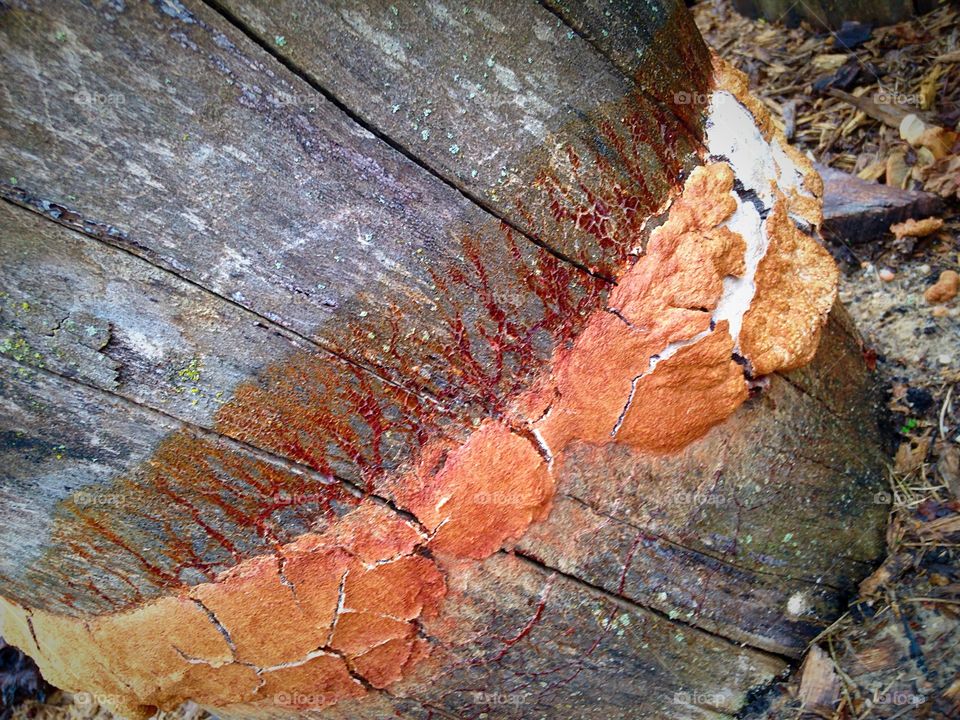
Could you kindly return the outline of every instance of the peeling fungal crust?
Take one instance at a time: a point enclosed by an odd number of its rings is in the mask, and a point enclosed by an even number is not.
[[[715,59],[715,85],[707,121],[705,165],[694,169],[640,258],[622,274],[605,307],[595,311],[571,346],[556,349],[549,369],[532,388],[515,399],[502,419],[487,419],[460,444],[441,437],[428,442],[414,465],[391,479],[386,488],[394,502],[417,519],[409,522],[382,504],[366,499],[325,532],[307,534],[267,555],[245,560],[213,581],[123,612],[85,620],[25,609],[0,598],[0,634],[36,658],[46,678],[61,688],[95,692],[110,706],[131,718],[174,707],[187,698],[211,706],[272,704],[280,692],[293,699],[300,687],[313,708],[356,697],[399,680],[430,650],[419,623],[439,613],[447,590],[443,571],[460,559],[484,559],[549,512],[557,469],[571,443],[625,444],[642,453],[678,452],[732,414],[746,398],[751,378],[801,366],[814,357],[821,328],[836,296],[837,269],[818,242],[821,184],[809,163],[777,134],[765,110],[747,93],[745,77]]]
[[[212,583],[199,584],[180,596],[167,596],[126,612],[96,617],[88,621],[20,608],[0,598],[3,635],[37,660],[49,681],[62,688],[95,692],[102,703],[128,717],[148,717],[158,708],[173,708],[189,698],[203,704],[268,703],[287,696],[286,707],[322,707],[346,698],[363,696],[369,687],[382,688],[399,679],[406,668],[426,652],[426,642],[419,634],[419,622],[436,614],[447,587],[435,562],[419,553],[425,538],[420,530],[384,506],[367,499],[329,532],[304,535],[270,555],[243,561]],[[295,689],[303,688],[300,701]]]

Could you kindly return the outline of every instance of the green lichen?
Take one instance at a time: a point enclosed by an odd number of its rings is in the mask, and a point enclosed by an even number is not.
[[[173,389],[175,393],[192,396],[191,405],[197,405],[200,399],[206,396],[200,384],[201,380],[202,360],[195,357],[182,367],[176,371],[174,381],[175,385]]]
[[[178,376],[183,379],[196,383],[200,381],[201,375],[202,361],[198,358],[192,358],[189,363],[178,371]]]
[[[0,354],[6,355],[18,362],[40,368],[46,367],[42,354],[34,350],[24,337],[14,337],[12,338],[6,338],[0,341]]]

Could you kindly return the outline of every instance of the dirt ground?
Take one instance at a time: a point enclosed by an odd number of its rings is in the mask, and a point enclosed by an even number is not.
[[[792,142],[820,163],[890,186],[935,192],[947,201],[941,229],[923,237],[885,235],[856,239],[831,248],[843,270],[840,295],[859,328],[888,399],[894,442],[889,494],[877,500],[892,502],[888,559],[863,585],[849,612],[821,635],[809,651],[802,668],[765,692],[759,692],[744,717],[754,719],[843,718],[960,718],[960,343],[960,300],[932,304],[924,295],[945,271],[960,269],[960,143],[928,149],[901,126],[913,114],[926,126],[956,131],[960,117],[960,9],[946,5],[911,22],[870,31],[852,26],[836,33],[743,19],[732,10],[729,0],[709,0],[695,7],[697,22],[712,48],[751,77],[753,92],[762,98]]]
[[[819,162],[887,185],[935,192],[947,200],[942,226],[930,234],[858,238],[832,248],[844,271],[840,295],[864,336],[868,356],[888,397],[893,438],[889,493],[877,499],[892,504],[888,560],[864,584],[849,611],[813,643],[802,667],[770,688],[759,689],[742,717],[751,719],[854,718],[960,718],[960,342],[960,298],[934,304],[924,294],[947,271],[960,271],[960,144],[948,134],[960,123],[960,9],[947,6],[902,25],[875,29],[852,27],[833,33],[745,19],[733,12],[729,0],[707,0],[694,8],[699,28],[719,54],[750,75],[754,92],[763,99],[790,140]],[[106,720],[112,716],[83,694],[71,697],[51,690],[45,701],[29,700],[14,708],[12,718],[52,720]],[[189,704],[171,717],[194,720],[209,716]]]

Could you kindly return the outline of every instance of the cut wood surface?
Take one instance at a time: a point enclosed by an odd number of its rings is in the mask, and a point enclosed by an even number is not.
[[[92,692],[123,714],[140,717],[191,698],[227,717],[288,717],[322,710],[329,717],[721,717],[735,712],[831,621],[882,550],[881,456],[876,439],[876,397],[856,333],[835,299],[836,269],[817,241],[820,183],[805,160],[786,145],[738,76],[708,56],[682,4],[663,2],[608,11],[598,2],[445,5],[162,0],[155,3],[26,3],[0,10],[5,111],[0,117],[0,319],[5,484],[0,495],[0,635],[33,656],[54,685]]]

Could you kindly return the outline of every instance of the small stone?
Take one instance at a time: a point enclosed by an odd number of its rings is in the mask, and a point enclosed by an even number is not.
[[[957,295],[960,288],[960,276],[956,271],[950,270],[946,270],[941,273],[937,282],[925,291],[924,296],[927,302],[931,304],[939,304],[948,302],[953,299]]]
[[[948,316],[949,312],[948,308],[942,305],[936,305],[932,310],[932,316],[936,318],[943,318]]]
[[[878,274],[881,280],[885,282],[889,282],[895,279],[896,275],[892,269],[886,267],[881,269],[880,269]]]
[[[938,357],[938,360],[941,365],[948,366],[952,365],[953,361],[953,357],[949,354],[943,354]]]

